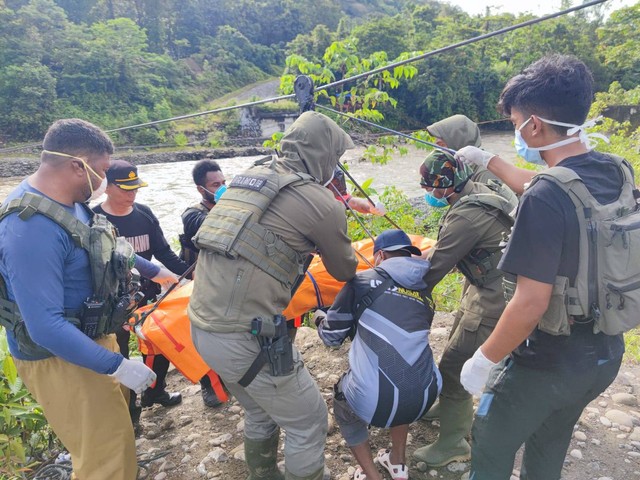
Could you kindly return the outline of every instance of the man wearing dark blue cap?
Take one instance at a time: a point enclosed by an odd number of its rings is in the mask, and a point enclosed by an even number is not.
[[[378,451],[375,460],[392,474],[392,478],[408,478],[408,469],[405,459],[405,449],[409,424],[421,417],[435,401],[441,389],[442,379],[434,361],[428,337],[433,317],[433,303],[423,279],[430,267],[429,261],[411,256],[422,254],[403,230],[387,230],[377,237],[374,244],[374,260],[376,267],[358,274],[343,287],[326,316],[319,310],[315,316],[318,332],[324,343],[329,346],[339,346],[350,336],[353,342],[349,354],[349,369],[335,386],[334,415],[343,435],[359,464],[354,477],[374,480],[381,478],[374,464],[368,440],[368,425],[391,429],[392,449]]]

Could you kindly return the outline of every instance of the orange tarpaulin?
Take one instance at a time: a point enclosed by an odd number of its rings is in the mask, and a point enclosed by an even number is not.
[[[283,314],[288,320],[302,315],[311,310],[325,306],[330,306],[345,283],[334,279],[327,271],[320,258],[316,256],[310,265],[307,274]],[[362,259],[360,255],[365,257],[373,264],[373,243],[371,238],[352,243],[354,248],[359,253],[358,257],[359,263],[356,269],[363,270],[370,268]],[[409,235],[414,245],[424,252],[432,247],[436,242],[431,239],[416,235]]]
[[[191,341],[190,326],[187,314],[187,307],[194,283],[190,282],[170,293],[152,314],[147,317],[141,329],[141,345],[149,354],[160,353],[170,360],[183,375],[194,383],[211,371],[209,367],[200,356]],[[344,283],[336,281],[326,270],[320,259],[316,257],[312,262],[304,279],[283,315],[290,320],[316,308],[331,305]],[[370,239],[353,243],[354,248],[373,263],[373,243]],[[410,234],[413,243],[424,252],[436,244],[434,240]],[[364,270],[370,267],[360,258],[357,270]],[[150,305],[135,311],[137,315],[151,308]]]

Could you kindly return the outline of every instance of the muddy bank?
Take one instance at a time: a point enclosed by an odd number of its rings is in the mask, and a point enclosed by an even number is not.
[[[196,149],[184,151],[168,152],[136,152],[118,151],[113,155],[113,159],[124,159],[137,165],[181,162],[186,161],[195,161],[206,158],[216,159],[265,155],[271,154],[272,150],[262,147],[227,147],[229,148],[206,149]],[[39,157],[35,156],[25,157],[5,157],[0,160],[0,177],[23,177],[35,172],[39,164]]]

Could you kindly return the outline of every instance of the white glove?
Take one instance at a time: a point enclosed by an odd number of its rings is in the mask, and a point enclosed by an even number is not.
[[[114,373],[109,375],[127,387],[139,394],[140,394],[150,386],[151,386],[156,379],[156,374],[151,369],[141,362],[128,359],[125,358]]]
[[[486,151],[485,151],[473,146],[466,146],[457,151],[454,157],[457,160],[468,166],[480,166],[487,168],[490,160],[497,155]]]
[[[317,309],[314,313],[311,320],[316,325],[314,326],[319,327],[320,323],[326,318],[326,312],[320,309]]]
[[[380,201],[376,201],[374,205],[375,206],[371,206],[370,211],[370,213],[375,215],[382,216],[386,214],[386,207]]]
[[[487,358],[485,356],[480,348],[478,348],[472,357],[464,363],[461,371],[460,378],[461,383],[465,390],[476,397],[480,397],[482,394],[491,370],[496,364]]]
[[[176,283],[179,277],[164,267],[160,267],[159,273],[150,280],[160,284],[165,289]]]

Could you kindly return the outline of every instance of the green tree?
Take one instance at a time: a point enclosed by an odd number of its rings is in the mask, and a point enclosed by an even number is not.
[[[54,116],[53,106],[56,99],[55,80],[50,71],[47,67],[36,63],[26,63],[22,65],[10,65],[0,69],[0,96],[3,100],[0,104],[0,132],[15,140],[28,140],[37,136],[42,137]]]
[[[640,82],[640,2],[636,5],[618,10],[612,13],[605,25],[597,30],[599,50],[605,64],[613,68],[614,77],[619,80],[623,88],[635,88]]]

